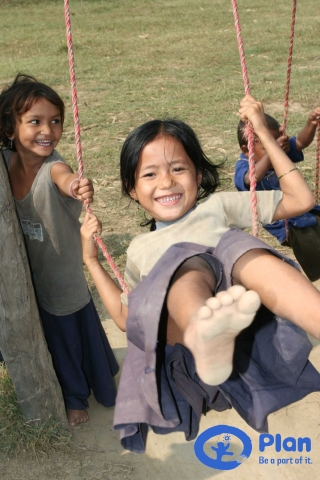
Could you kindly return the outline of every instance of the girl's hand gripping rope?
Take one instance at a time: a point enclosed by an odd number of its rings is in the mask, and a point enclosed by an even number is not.
[[[89,203],[93,203],[94,188],[91,180],[87,178],[83,178],[79,180],[80,179],[76,178],[70,183],[69,190],[70,196],[74,198],[83,202],[86,201]]]
[[[263,107],[262,103],[255,100],[255,98],[250,95],[246,95],[241,102],[240,105],[239,113],[241,120],[246,121],[250,121],[254,130],[255,134],[259,137],[259,131],[263,129],[268,129],[266,121]]]
[[[320,121],[320,107],[318,107],[313,111],[311,112],[309,116],[309,120],[312,124],[316,126]]]
[[[93,214],[87,212],[80,230],[81,238],[82,242],[83,258],[84,263],[86,264],[94,259],[94,261],[98,260],[98,248],[95,241],[95,236],[101,234],[102,229],[102,225],[99,219]]]

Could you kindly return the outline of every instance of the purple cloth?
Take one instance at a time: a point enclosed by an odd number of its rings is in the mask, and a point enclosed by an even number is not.
[[[262,306],[258,312],[252,325],[237,337],[234,359],[234,369],[230,378],[218,387],[209,386],[200,381],[196,373],[193,358],[189,350],[178,344],[173,347],[158,342],[158,332],[162,309],[170,281],[178,267],[188,258],[199,254],[206,259],[213,269],[217,280],[217,291],[224,290],[231,285],[233,264],[246,252],[255,248],[264,248],[296,267],[293,261],[284,257],[260,240],[233,228],[224,235],[215,249],[185,242],[171,246],[143,281],[129,294],[129,314],[127,322],[128,352],[123,368],[116,403],[114,428],[120,431],[122,447],[137,453],[144,453],[149,425],[157,433],[163,434],[175,431],[184,431],[187,440],[192,440],[197,436],[201,414],[210,409],[218,411],[233,407],[249,425],[259,431],[267,431],[267,414],[302,398],[311,392],[320,390],[320,376],[308,360],[311,344],[303,331],[291,323],[275,316]]]

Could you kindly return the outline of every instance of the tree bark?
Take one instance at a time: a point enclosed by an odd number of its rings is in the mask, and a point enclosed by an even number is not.
[[[66,414],[60,386],[56,377],[51,358],[47,348],[38,311],[24,241],[11,192],[6,168],[2,157],[0,154],[0,350],[4,358],[10,376],[14,385],[18,401],[21,407],[25,421],[35,421],[41,423],[47,420],[50,416],[67,426]]]

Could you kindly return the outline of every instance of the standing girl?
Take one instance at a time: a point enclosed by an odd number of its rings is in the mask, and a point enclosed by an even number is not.
[[[8,168],[10,182],[25,240],[41,318],[45,335],[65,402],[69,424],[73,426],[88,421],[87,406],[91,388],[97,400],[105,406],[113,406],[115,401],[115,389],[113,377],[118,372],[118,366],[89,293],[83,271],[82,261],[79,218],[84,200],[93,202],[93,187],[91,181],[85,178],[80,180],[55,150],[62,134],[64,115],[64,102],[54,90],[30,76],[18,74],[12,85],[0,93],[0,144],[4,147],[2,154]]]
[[[101,224],[94,215],[87,214],[82,229],[83,257],[103,301],[111,316],[120,328],[127,331],[128,353],[122,372],[117,400],[114,425],[121,431],[121,440],[124,447],[136,452],[144,451],[148,424],[157,432],[184,431],[187,439],[192,440],[197,434],[201,413],[212,407],[219,411],[233,406],[249,425],[259,431],[267,431],[267,415],[315,390],[320,390],[320,376],[308,361],[311,345],[303,329],[320,339],[320,294],[290,261],[261,241],[233,227],[246,228],[252,224],[249,192],[222,192],[213,194],[218,184],[217,168],[208,161],[193,130],[182,122],[152,120],[132,131],[124,143],[121,154],[121,171],[123,191],[141,205],[152,217],[153,231],[137,236],[129,246],[125,279],[131,291],[127,300],[99,263],[93,235],[101,230]],[[251,122],[281,181],[282,191],[257,192],[260,221],[265,223],[299,214],[313,207],[315,198],[300,174],[269,132],[261,104],[249,95],[241,102],[240,117]]]

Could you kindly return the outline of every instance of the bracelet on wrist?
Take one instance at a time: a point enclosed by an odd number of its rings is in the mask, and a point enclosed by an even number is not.
[[[73,191],[73,186],[75,182],[79,182],[80,180],[77,178],[76,178],[72,181],[71,182],[69,186],[69,193],[70,197],[74,198],[74,199],[78,200],[78,199],[75,195]]]
[[[278,179],[279,180],[286,175],[290,173],[295,170],[299,170],[299,168],[297,167],[295,167],[293,168],[279,176]]]

